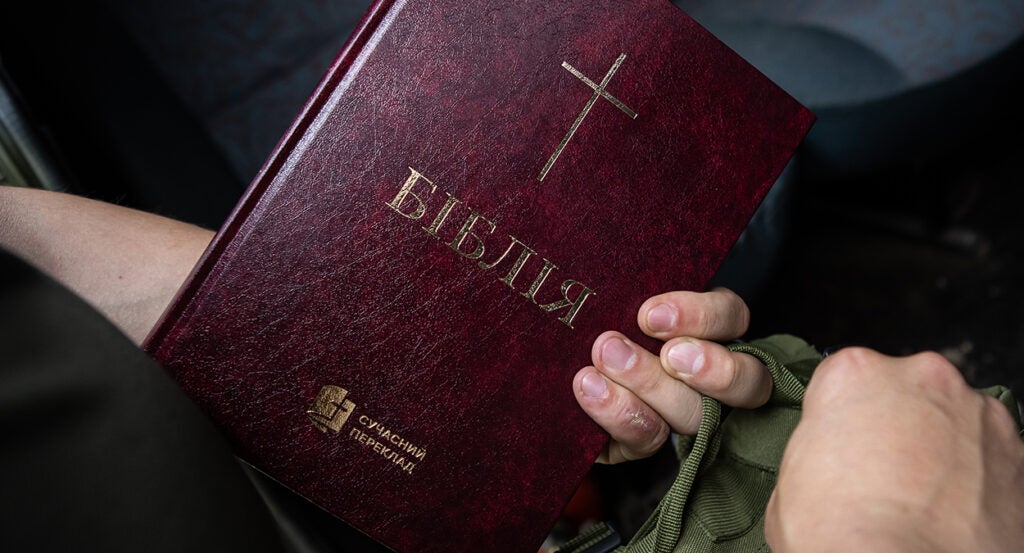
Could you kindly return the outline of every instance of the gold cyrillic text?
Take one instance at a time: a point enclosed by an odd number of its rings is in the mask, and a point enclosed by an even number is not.
[[[555,264],[542,256],[543,264],[540,268],[532,258],[539,252],[512,235],[508,235],[510,242],[503,252],[492,261],[487,261],[488,246],[484,238],[495,233],[497,226],[494,222],[445,191],[447,198],[435,214],[430,225],[421,227],[428,234],[443,241],[463,258],[474,260],[479,268],[488,271],[507,265],[509,270],[497,279],[515,291],[518,276],[525,272],[527,276],[536,271],[528,288],[520,293],[543,311],[550,313],[566,310],[558,319],[571,328],[575,319],[588,299],[596,295],[595,291],[575,278],[562,281],[560,298],[550,302],[551,297],[557,297],[553,291],[544,292],[547,280],[558,268]],[[437,191],[438,185],[410,166],[410,174],[395,197],[385,205],[409,220],[420,220],[431,210],[430,197]],[[467,213],[457,232],[451,237],[451,230],[443,232],[442,227],[461,203]],[[507,261],[514,258],[514,262]]]

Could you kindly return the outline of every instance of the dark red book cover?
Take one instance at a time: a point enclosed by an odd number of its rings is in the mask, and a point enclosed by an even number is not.
[[[242,458],[396,551],[535,551],[607,438],[577,406],[571,387],[574,373],[589,362],[590,343],[604,330],[617,329],[653,348],[636,330],[635,313],[644,299],[662,291],[703,288],[810,126],[811,114],[666,0],[521,1],[513,3],[380,0],[374,5],[148,340],[149,350],[226,433]]]

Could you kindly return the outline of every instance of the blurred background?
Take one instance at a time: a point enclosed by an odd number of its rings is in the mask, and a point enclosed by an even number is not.
[[[948,357],[976,387],[1002,382],[1024,397],[1024,319],[1020,315],[1024,276],[1024,178],[1024,3],[1019,0],[868,0],[680,1],[675,3],[819,115],[815,127],[715,280],[740,291],[753,309],[752,337],[780,332],[798,334],[818,346],[867,345],[895,355],[933,348]],[[6,5],[0,43],[0,183],[64,190],[218,228],[363,14],[369,2],[257,0],[39,2]],[[673,468],[670,454],[627,466],[597,468],[569,514],[568,529],[585,518],[610,517],[628,535],[659,499]],[[318,513],[298,503],[299,520],[317,520]],[[282,494],[262,483],[266,495]]]

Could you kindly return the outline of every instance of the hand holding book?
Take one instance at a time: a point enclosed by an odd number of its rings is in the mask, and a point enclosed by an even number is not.
[[[749,310],[741,298],[727,289],[718,288],[706,293],[672,292],[655,296],[647,300],[640,309],[637,318],[639,327],[646,335],[665,341],[659,356],[647,351],[618,332],[606,332],[595,340],[592,350],[593,365],[579,371],[573,381],[574,393],[583,410],[609,433],[612,439],[599,457],[598,462],[615,463],[643,458],[653,454],[664,444],[670,432],[689,435],[696,433],[701,417],[701,392],[734,407],[753,408],[766,403],[771,391],[770,374],[762,363],[750,355],[732,352],[714,342],[739,338],[747,331]]]
[[[896,359],[854,347],[832,356],[823,364],[806,396],[803,422],[793,435],[784,458],[776,495],[789,498],[770,502],[766,522],[773,551],[814,551],[858,537],[850,533],[869,524],[873,532],[858,534],[878,550],[906,550],[908,543],[928,543],[935,550],[1003,551],[1021,542],[1020,523],[1024,502],[1019,491],[1024,453],[1015,422],[1003,406],[970,390],[954,367],[934,353]],[[584,410],[614,438],[600,460],[617,462],[649,455],[664,443],[670,430],[692,435],[698,415],[695,399],[698,391],[737,407],[752,407],[764,403],[768,389],[764,367],[752,357],[729,352],[711,340],[730,340],[745,333],[750,314],[740,298],[726,289],[703,293],[675,292],[650,297],[638,311],[638,325],[645,334],[666,341],[660,360],[614,332],[603,333],[593,344],[594,365],[580,370],[573,383],[574,393]],[[156,290],[177,286],[191,261],[168,254],[168,240],[191,252],[202,248],[209,239],[209,232],[181,227],[167,219],[61,194],[0,187],[0,244],[66,281],[95,305],[104,306],[104,298],[125,293],[123,280],[103,278],[96,268],[112,266],[130,273],[139,258],[125,258],[121,236],[134,236],[133,247],[151,261],[160,260],[138,290]],[[76,236],[78,252],[95,252],[92,262],[71,267],[51,266],[43,253],[68,247],[68,236]],[[132,328],[150,310],[146,301],[134,301],[132,310],[104,310],[120,328]],[[900,510],[900,517],[877,517],[879,505],[928,501],[938,497],[944,508]],[[692,357],[693,375],[679,375],[671,351],[679,344],[694,344],[700,352]],[[40,225],[40,212],[55,215],[52,226]],[[593,377],[605,385],[606,394],[593,394]],[[614,356],[624,361],[625,370],[612,367]],[[128,294],[125,299],[156,298],[147,292],[141,296]],[[116,221],[122,233],[106,232]],[[982,505],[978,510],[962,510],[961,505]],[[959,470],[952,484],[944,475]],[[982,535],[968,535],[971,529],[981,529]],[[881,419],[886,421],[885,432],[879,432]],[[79,286],[88,280],[97,286]]]

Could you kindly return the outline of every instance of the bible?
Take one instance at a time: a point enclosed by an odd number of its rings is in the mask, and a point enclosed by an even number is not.
[[[378,0],[364,18],[148,339],[145,347],[212,418],[244,460],[395,551],[535,551],[608,438],[577,405],[571,388],[574,373],[590,361],[590,344],[603,330],[618,329],[652,350],[657,345],[638,332],[634,316],[643,300],[657,292],[703,288],[808,129],[814,116],[666,0],[466,2]]]

